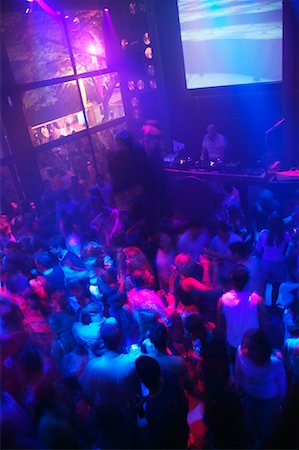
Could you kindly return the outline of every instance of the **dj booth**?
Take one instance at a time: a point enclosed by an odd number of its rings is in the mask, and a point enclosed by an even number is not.
[[[214,179],[215,177],[220,178],[223,180],[232,180],[249,181],[256,180],[264,181],[269,177],[265,169],[245,169],[241,171],[223,171],[215,170],[193,169],[188,169],[172,168],[166,167],[165,170],[167,173],[171,173],[179,175],[191,175],[201,177]]]
[[[295,190],[299,188],[299,170],[293,170],[282,172],[272,172],[261,167],[255,168],[243,168],[243,169],[228,167],[224,167],[219,170],[212,168],[206,169],[190,167],[191,168],[170,166],[169,165],[164,168],[169,201],[175,206],[179,208],[185,215],[194,218],[201,218],[205,220],[213,215],[216,209],[220,204],[225,192],[224,185],[229,183],[238,189],[241,198],[241,202],[245,211],[250,211],[256,201],[258,194],[261,190],[266,188],[271,190],[277,199],[282,200],[292,198]]]

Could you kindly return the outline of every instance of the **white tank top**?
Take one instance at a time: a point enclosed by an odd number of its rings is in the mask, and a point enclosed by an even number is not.
[[[236,349],[241,343],[244,333],[251,328],[259,328],[258,311],[258,295],[249,291],[237,292],[233,290],[226,293],[222,296],[222,309],[226,322],[226,338],[228,343]]]

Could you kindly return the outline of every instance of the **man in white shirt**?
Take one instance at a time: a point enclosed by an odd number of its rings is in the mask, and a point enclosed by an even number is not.
[[[225,161],[225,152],[227,144],[224,136],[218,133],[214,124],[209,124],[207,128],[207,133],[203,138],[201,154],[201,160],[204,161],[208,160],[211,161]]]
[[[267,316],[263,298],[256,294],[244,289],[247,284],[249,279],[249,273],[247,268],[243,265],[238,264],[233,270],[231,276],[233,289],[223,294],[218,301],[217,312],[217,321],[218,329],[225,335],[227,343],[229,344],[233,358],[236,350],[241,343],[244,333],[251,328],[259,328],[267,323]]]

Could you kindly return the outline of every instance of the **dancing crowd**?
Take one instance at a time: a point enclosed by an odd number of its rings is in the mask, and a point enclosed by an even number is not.
[[[294,190],[293,198],[277,201],[270,189],[261,188],[254,205],[242,205],[237,187],[226,182],[214,217],[187,218],[174,208],[169,208],[163,192],[164,182],[156,142],[144,152],[125,131],[117,137],[118,147],[109,157],[109,177],[97,176],[93,186],[88,186],[75,176],[46,179],[39,204],[19,200],[2,206],[0,221],[1,263],[0,323],[1,331],[1,448],[48,449],[192,448],[198,445],[189,426],[191,405],[201,405],[204,410],[203,448],[296,448],[296,396],[299,378],[299,192]]]

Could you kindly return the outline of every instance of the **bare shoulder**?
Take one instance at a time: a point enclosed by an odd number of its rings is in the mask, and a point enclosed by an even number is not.
[[[253,293],[252,291],[251,298],[252,302],[256,303],[257,304],[263,304],[264,306],[264,298],[258,294],[258,293],[254,291]]]

